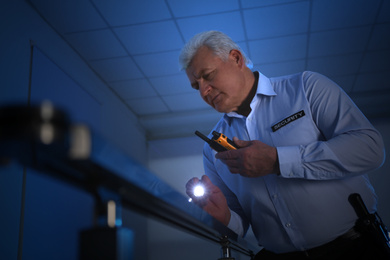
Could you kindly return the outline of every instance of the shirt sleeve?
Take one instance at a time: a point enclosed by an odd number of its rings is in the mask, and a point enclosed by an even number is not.
[[[245,232],[242,224],[242,220],[240,216],[235,212],[231,210],[230,209],[231,215],[231,217],[229,223],[227,227],[233,231],[240,236],[243,237]]]
[[[216,170],[213,161],[214,155],[210,147],[205,144],[203,152],[204,154],[203,159],[204,165],[204,169],[206,174],[210,179],[214,185],[218,186],[221,190],[226,198],[231,213],[231,217],[229,222],[228,227],[229,228],[240,236],[244,237],[249,227],[249,222],[245,216],[244,212],[236,196],[235,195],[222,180]]]
[[[325,141],[318,141],[305,145],[295,146],[277,147],[278,152],[281,176],[287,178],[302,178],[319,180],[328,179],[337,179],[366,173],[380,167],[384,160],[384,146],[382,138],[380,134],[371,124],[349,97],[338,85],[326,77],[317,73],[309,72],[303,73],[303,86],[310,106],[313,119],[321,133],[325,137]]]

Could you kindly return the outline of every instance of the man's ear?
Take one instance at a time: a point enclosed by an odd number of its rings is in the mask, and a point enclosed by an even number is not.
[[[238,50],[236,49],[232,49],[229,54],[229,58],[230,58],[241,67],[243,66],[244,61],[242,53]]]

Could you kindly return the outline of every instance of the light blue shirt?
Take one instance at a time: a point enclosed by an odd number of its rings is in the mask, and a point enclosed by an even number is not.
[[[360,193],[370,212],[376,211],[377,200],[374,190],[365,174],[379,167],[384,161],[384,145],[380,135],[346,94],[331,80],[317,73],[305,72],[298,74],[275,78],[268,78],[261,74],[258,82],[257,93],[251,103],[251,113],[246,117],[233,112],[224,115],[213,130],[223,133],[231,139],[235,136],[242,140],[258,140],[277,148],[281,175],[271,174],[263,177],[249,178],[230,173],[226,165],[215,158],[215,152],[206,144],[204,148],[204,163],[205,171],[215,185],[219,186],[227,198],[232,214],[228,227],[241,235],[245,234],[250,224],[260,246],[277,253],[305,250],[324,244],[343,234],[354,226],[357,217],[347,198],[352,193]]]

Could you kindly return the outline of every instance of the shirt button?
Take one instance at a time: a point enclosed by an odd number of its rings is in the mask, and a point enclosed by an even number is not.
[[[286,223],[285,226],[286,227],[288,228],[291,227],[291,223]]]
[[[273,199],[277,199],[278,197],[277,193],[276,195],[275,193],[272,197]]]

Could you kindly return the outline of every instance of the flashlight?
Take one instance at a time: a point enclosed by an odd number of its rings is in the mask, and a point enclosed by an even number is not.
[[[194,197],[196,197],[198,199],[202,199],[206,194],[206,189],[204,185],[200,182],[196,184],[191,188],[191,191]],[[189,202],[192,202],[192,198],[189,198]]]
[[[204,196],[205,192],[205,188],[202,184],[198,184],[194,186],[193,190],[193,194],[194,196],[199,198],[200,197]]]

